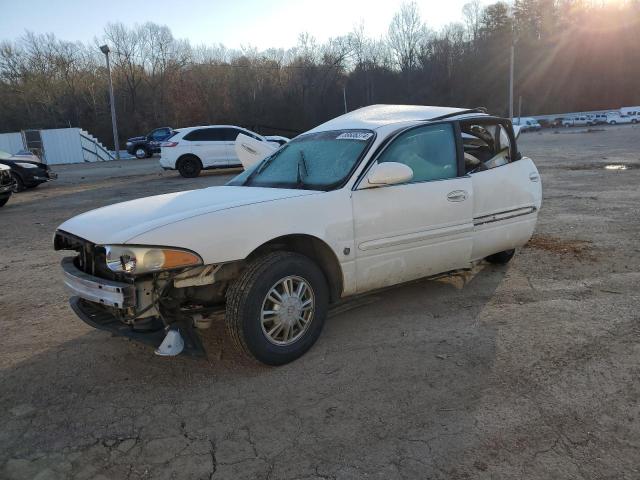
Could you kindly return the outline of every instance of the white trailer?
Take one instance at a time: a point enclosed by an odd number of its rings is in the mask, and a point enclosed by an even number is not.
[[[640,118],[640,106],[631,106],[629,107],[624,107],[620,108],[620,111],[621,115],[624,115],[632,117]]]

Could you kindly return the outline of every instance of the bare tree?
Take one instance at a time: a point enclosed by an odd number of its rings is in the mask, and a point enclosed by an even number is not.
[[[479,36],[480,26],[481,26],[482,14],[483,9],[480,0],[473,0],[470,2],[465,4],[462,9],[463,18],[468,34],[468,40],[474,43],[476,42]]]
[[[410,72],[416,67],[418,56],[421,46],[425,41],[427,37],[427,29],[421,19],[418,7],[416,2],[412,2],[403,4],[399,12],[395,14],[389,28],[388,39],[390,47],[395,55],[398,66],[404,72]]]
[[[131,104],[132,111],[135,112],[137,107],[137,99],[139,86],[143,80],[143,66],[142,51],[144,43],[144,39],[140,29],[129,29],[121,23],[109,23],[105,28],[104,39],[112,46],[112,55],[114,66],[118,76],[124,79]]]

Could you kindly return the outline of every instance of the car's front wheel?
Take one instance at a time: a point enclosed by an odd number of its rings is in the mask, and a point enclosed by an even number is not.
[[[633,119],[632,118],[631,123],[634,124],[638,123],[638,120],[637,119]]]
[[[10,197],[11,196],[7,196],[3,198],[0,198],[0,207],[2,207],[9,201]]]
[[[21,177],[17,174],[11,171],[11,175],[13,179],[14,183],[13,188],[13,192],[15,193],[24,191],[27,188],[24,183]]]
[[[254,260],[227,291],[226,322],[227,330],[237,348],[246,354],[268,365],[280,365],[293,361],[301,356],[315,343],[321,332],[328,310],[329,296],[326,278],[318,266],[306,256],[290,252],[274,252]]]
[[[503,265],[508,263],[513,258],[515,253],[515,249],[511,249],[494,254],[485,258],[489,263]]]
[[[188,178],[193,178],[198,177],[202,169],[202,165],[200,159],[193,155],[189,155],[181,158],[178,162],[177,168],[181,176]]]

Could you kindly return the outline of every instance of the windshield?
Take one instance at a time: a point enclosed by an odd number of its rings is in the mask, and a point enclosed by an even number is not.
[[[289,142],[271,155],[230,181],[227,185],[237,185],[261,187],[311,189],[316,190],[329,190],[340,186],[350,175],[373,141],[374,133],[367,130],[341,130],[335,131],[314,133],[301,136]]]

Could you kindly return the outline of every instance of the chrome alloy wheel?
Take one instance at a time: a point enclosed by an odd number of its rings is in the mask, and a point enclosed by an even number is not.
[[[287,346],[297,341],[308,329],[313,319],[315,307],[315,298],[314,293],[310,285],[305,279],[298,276],[288,276],[278,281],[268,292],[263,302],[261,310],[261,326],[267,340],[273,344],[280,346]]]

